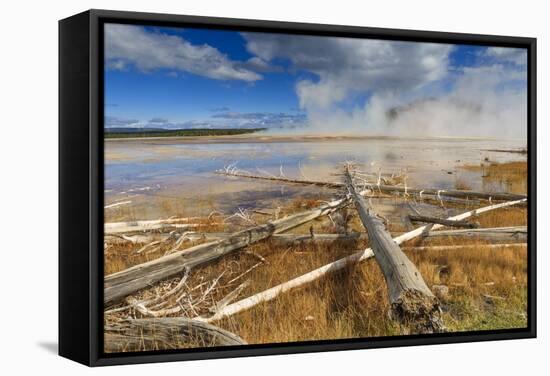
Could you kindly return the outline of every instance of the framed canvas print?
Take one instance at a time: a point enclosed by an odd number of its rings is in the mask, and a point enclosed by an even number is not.
[[[102,365],[523,338],[536,336],[535,297],[535,207],[536,39],[494,36],[91,10],[59,22],[60,203],[59,354],[87,365]]]

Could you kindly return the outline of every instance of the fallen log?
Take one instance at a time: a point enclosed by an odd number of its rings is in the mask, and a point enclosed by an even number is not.
[[[480,205],[480,199],[465,198],[451,197],[445,196],[443,193],[439,196],[432,194],[426,194],[422,193],[422,201],[431,201],[439,203],[443,201],[446,203],[455,204],[461,205],[472,206]],[[419,193],[412,193],[413,196],[419,197]]]
[[[132,319],[112,324],[105,325],[104,340],[104,352],[138,351],[181,348],[182,344],[196,343],[199,347],[216,346],[232,346],[245,345],[246,343],[242,338],[228,331],[204,322],[179,317],[175,318]]]
[[[195,221],[201,219],[201,217],[184,217],[180,218],[176,217],[172,218],[149,220],[123,221],[119,222],[106,222],[103,226],[107,229],[111,229],[120,227],[133,226],[143,226],[145,227],[150,225],[161,224],[170,224],[183,223],[187,223],[192,220]]]
[[[105,235],[121,234],[138,233],[150,231],[162,231],[164,232],[176,230],[183,230],[187,229],[196,228],[200,226],[200,224],[190,224],[168,223],[156,223],[154,224],[148,224],[144,225],[136,224],[131,224],[124,226],[109,227],[105,226],[104,231]]]
[[[424,251],[428,250],[435,251],[442,251],[459,250],[471,248],[476,248],[499,249],[516,248],[520,247],[525,249],[527,247],[527,243],[510,243],[508,244],[474,244],[456,245],[434,246],[421,246],[403,247],[402,250],[413,251]]]
[[[235,172],[227,172],[223,170],[218,170],[214,173],[221,175],[231,176],[238,177],[242,177],[252,179],[265,180],[281,182],[293,184],[308,185],[335,188],[339,188],[343,187],[343,184],[339,182],[332,182],[314,181],[302,179],[295,179],[284,177],[269,176],[257,175]]]
[[[387,231],[381,218],[371,212],[363,197],[358,194],[355,187],[348,167],[346,167],[345,176],[346,186],[351,196],[363,224],[369,235],[369,242],[377,262],[385,278],[388,289],[392,315],[400,322],[410,328],[415,333],[436,333],[445,331],[441,316],[441,309],[438,300],[425,283],[420,272],[400,248],[398,244],[393,241],[391,234]]]
[[[451,227],[458,227],[467,228],[471,229],[480,227],[478,223],[473,223],[462,220],[463,221],[453,221],[441,218],[429,216],[417,215],[408,215],[409,219],[414,222],[435,223]]]
[[[143,232],[159,230],[164,231],[179,230],[198,227],[199,225],[190,221],[196,221],[201,219],[201,217],[191,217],[179,218],[173,218],[150,220],[124,221],[122,222],[108,222],[104,224],[104,231],[106,235],[115,234],[137,232]]]
[[[522,242],[527,241],[527,226],[516,226],[514,227],[484,228],[474,229],[447,230],[431,231],[424,236],[429,238],[442,237],[466,237],[475,238],[493,241],[507,241],[511,240],[522,241]]]
[[[317,241],[323,242],[344,241],[349,241],[363,239],[368,239],[367,234],[355,232],[356,233],[342,234],[329,234],[323,233],[310,235],[312,234],[273,234],[270,239],[277,243],[288,244]],[[193,241],[209,239],[225,239],[233,235],[232,233],[214,232],[212,233],[189,233],[185,235],[187,239]]]
[[[414,195],[422,198],[426,195],[433,196],[438,199],[442,197],[471,198],[500,201],[520,200],[528,197],[524,195],[503,192],[487,193],[462,190],[451,190],[423,188],[412,188],[404,186],[389,185],[372,183],[366,187],[370,187],[375,191],[387,193],[402,193],[406,195]],[[272,177],[233,172],[216,171],[215,174],[253,179],[276,181],[293,184],[312,185],[333,188],[344,188],[346,184],[338,182],[328,182],[299,179],[292,179],[284,177]]]
[[[259,304],[270,301],[274,299],[281,294],[320,279],[328,274],[342,269],[346,267],[366,260],[374,256],[374,254],[371,248],[367,248],[313,270],[302,275],[229,305],[218,311],[215,315],[194,317],[194,320],[209,322],[217,321],[234,315],[254,307]],[[460,220],[486,212],[527,202],[527,199],[522,199],[488,206],[463,213],[447,219],[451,220]],[[432,225],[426,225],[398,236],[393,239],[398,245],[422,235],[425,230]],[[436,229],[444,226],[434,224],[432,228]]]
[[[130,204],[133,201],[129,200],[127,201],[125,201],[113,203],[108,205],[104,206],[104,209],[107,209],[116,207]]]
[[[527,148],[522,148],[518,149],[482,149],[482,151],[499,152],[506,153],[510,153],[527,154]]]
[[[129,243],[136,244],[145,244],[153,242],[155,240],[153,234],[149,234],[145,235],[141,234],[132,235],[118,234],[108,234],[104,236],[104,242],[115,244],[125,244]],[[170,236],[167,232],[166,234],[157,234],[162,235]]]
[[[236,250],[243,248],[248,245],[267,238],[274,234],[289,230],[322,216],[329,214],[346,206],[349,202],[348,197],[330,202],[314,209],[298,213],[235,233],[224,239],[202,244],[167,255],[159,258],[106,276],[104,280],[104,301],[106,305],[114,302],[121,298],[148,286],[156,282],[181,272],[185,268],[190,268],[211,261]]]
[[[291,234],[278,234],[273,236],[272,239],[275,242],[279,244],[297,244],[315,242],[328,242],[343,241],[341,242],[350,241],[356,241],[362,239],[368,239],[367,234],[355,232],[356,233],[342,234],[315,234],[311,235]]]

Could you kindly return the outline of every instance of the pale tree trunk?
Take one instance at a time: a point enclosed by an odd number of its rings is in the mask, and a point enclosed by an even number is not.
[[[395,318],[414,333],[424,333],[443,332],[444,328],[441,318],[441,310],[438,300],[425,283],[419,271],[400,248],[386,229],[382,220],[370,211],[363,197],[357,193],[350,172],[346,169],[345,177],[346,185],[358,211],[361,220],[369,235],[369,244],[373,251],[375,258],[381,269],[387,284],[392,313]]]

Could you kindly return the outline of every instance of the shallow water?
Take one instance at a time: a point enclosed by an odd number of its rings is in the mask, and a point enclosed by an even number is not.
[[[165,140],[109,141],[105,143],[105,202],[109,203],[128,198],[136,202],[153,204],[163,198],[184,198],[196,203],[206,200],[210,202],[210,208],[229,210],[236,207],[260,206],[267,199],[284,199],[304,191],[304,187],[296,187],[246,179],[230,178],[214,174],[216,170],[235,163],[238,168],[256,174],[269,173],[275,175],[282,173],[288,177],[305,177],[314,180],[339,181],[338,173],[344,161],[353,161],[360,164],[362,170],[378,173],[379,169],[386,174],[406,172],[408,186],[444,189],[454,188],[457,179],[466,180],[472,189],[482,189],[479,174],[463,171],[459,167],[465,164],[478,164],[486,158],[496,162],[515,160],[525,160],[525,155],[486,151],[486,149],[510,149],[525,148],[525,143],[521,141],[455,139],[364,139],[263,142],[259,139],[227,142],[190,143],[183,140]],[[309,192],[319,192],[318,188],[308,188]]]

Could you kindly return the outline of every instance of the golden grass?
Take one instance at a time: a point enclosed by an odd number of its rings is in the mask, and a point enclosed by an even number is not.
[[[241,314],[223,321],[220,325],[239,334],[251,343],[264,343],[324,339],[385,336],[399,334],[399,326],[388,317],[388,299],[383,277],[374,260],[369,260],[363,264],[354,266],[323,279],[301,290],[288,293],[272,302],[265,303]],[[411,258],[423,275],[428,286],[436,284],[445,284],[450,287],[450,293],[444,302],[444,321],[450,331],[526,327],[526,257],[523,249],[489,250],[479,246],[463,252],[453,252],[431,251],[410,253]],[[489,305],[483,295],[497,296],[506,300],[497,299],[495,305]],[[278,272],[277,279],[285,279],[292,276]],[[501,319],[509,316],[506,311],[513,311],[513,317],[508,321]],[[263,280],[274,277],[268,274]],[[311,263],[310,268],[316,266]],[[291,268],[291,264],[284,267]]]
[[[467,180],[461,177],[458,177],[455,181],[455,189],[460,190],[471,190],[472,188],[470,184],[469,184]]]
[[[479,165],[465,165],[460,168],[468,171],[479,172],[482,180],[483,190],[490,192],[493,191],[504,191],[513,193],[524,194],[527,192],[527,161],[517,161],[515,162],[497,163],[483,162]]]

